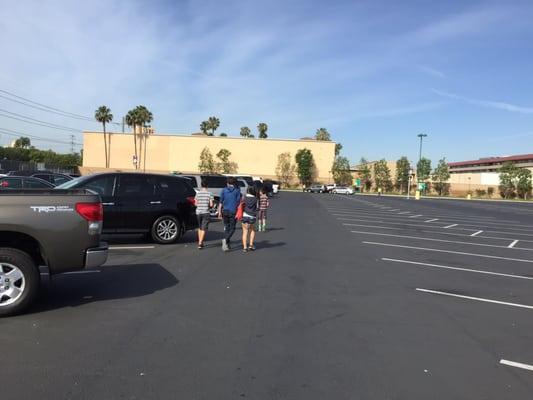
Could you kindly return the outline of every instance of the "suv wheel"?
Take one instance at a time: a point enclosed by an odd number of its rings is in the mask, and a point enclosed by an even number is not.
[[[173,216],[167,215],[159,218],[153,223],[151,231],[151,235],[154,241],[161,244],[168,244],[176,242],[182,236],[183,232],[183,228],[181,223]]]
[[[0,248],[0,317],[19,313],[31,304],[38,292],[40,283],[40,274],[35,264],[29,255],[19,250],[10,248]]]

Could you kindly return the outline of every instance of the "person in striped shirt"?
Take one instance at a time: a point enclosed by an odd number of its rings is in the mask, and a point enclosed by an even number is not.
[[[206,233],[207,232],[210,220],[210,210],[213,206],[213,196],[208,190],[207,182],[203,179],[201,185],[201,190],[196,193],[195,197],[196,213],[198,221],[198,249],[204,249],[204,241]]]
[[[259,202],[258,225],[258,231],[262,231],[265,232],[266,230],[266,226],[267,210],[269,207],[269,201],[267,193],[267,189],[263,187],[260,192]]]

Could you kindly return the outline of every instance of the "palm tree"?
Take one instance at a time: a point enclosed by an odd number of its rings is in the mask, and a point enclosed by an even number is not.
[[[214,136],[214,133],[216,130],[220,125],[220,120],[217,118],[213,116],[208,118],[208,126],[210,130],[211,128],[211,135],[209,136]]]
[[[106,123],[110,123],[113,119],[113,115],[111,114],[111,110],[107,106],[103,105],[98,108],[95,112],[95,119],[103,125],[104,140],[105,148],[105,165],[107,169],[109,166],[109,160],[108,147],[106,131]]]
[[[246,126],[240,128],[240,134],[242,137],[246,137],[246,138],[250,136],[251,130]]]
[[[125,122],[128,126],[133,128],[134,143],[135,151],[134,149],[135,160],[138,160],[137,148],[136,131],[136,124],[137,122],[136,111],[137,110],[133,109],[129,111],[128,112],[125,117]],[[135,169],[137,169],[138,162],[136,162],[135,165]]]
[[[200,129],[203,134],[208,135],[209,125],[208,121],[202,121],[200,125]]]
[[[136,122],[141,127],[140,140],[140,146],[139,153],[143,152],[142,151],[143,145],[143,137],[144,139],[144,155],[146,155],[146,139],[148,135],[144,130],[147,128],[147,124],[151,123],[153,120],[153,115],[144,105],[140,105],[135,108]],[[146,165],[145,157],[144,158],[144,169]],[[139,165],[142,163],[139,157]]]
[[[259,134],[259,138],[265,139],[267,138],[267,134],[266,133],[268,129],[268,125],[265,123],[259,123],[257,127],[258,129]]]

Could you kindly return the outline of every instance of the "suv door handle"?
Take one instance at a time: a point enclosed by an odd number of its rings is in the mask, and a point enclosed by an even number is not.
[[[102,203],[103,206],[113,206],[116,204],[113,202],[105,202],[107,203]]]
[[[159,205],[163,203],[160,201],[150,201],[150,203],[148,204],[153,205]]]

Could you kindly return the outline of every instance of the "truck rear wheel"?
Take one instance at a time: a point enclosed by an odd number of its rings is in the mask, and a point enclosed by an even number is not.
[[[0,248],[0,317],[12,315],[20,313],[32,303],[38,292],[40,284],[40,274],[37,267],[29,255],[19,250],[11,248]]]

